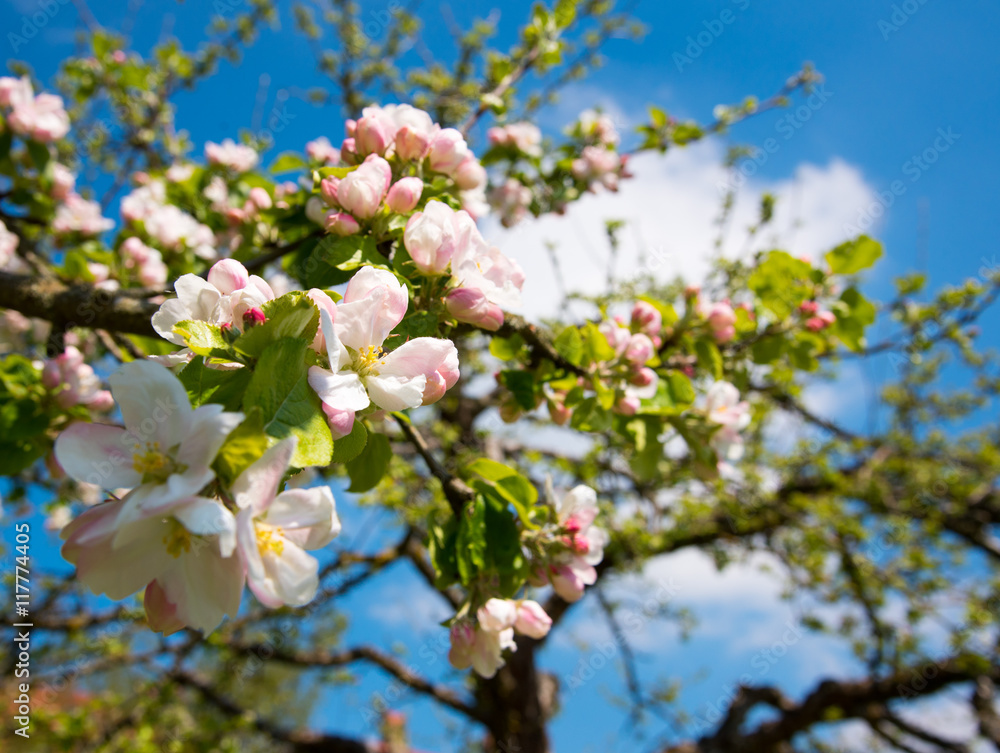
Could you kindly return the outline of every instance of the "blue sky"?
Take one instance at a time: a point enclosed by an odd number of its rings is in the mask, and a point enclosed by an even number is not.
[[[934,287],[976,276],[981,267],[1000,264],[1000,214],[994,209],[1000,190],[1000,143],[993,134],[1000,119],[999,65],[1000,5],[984,0],[947,4],[941,0],[804,5],[790,0],[691,3],[639,0],[635,13],[650,29],[642,43],[614,39],[606,48],[607,65],[584,83],[574,86],[542,122],[550,133],[589,104],[601,103],[624,124],[639,122],[646,106],[654,103],[675,114],[707,120],[716,104],[772,94],[807,59],[826,77],[826,102],[796,118],[791,137],[783,138],[795,111],[770,113],[737,127],[722,143],[758,143],[777,135],[782,147],[761,164],[748,189],[774,186],[817,185],[816,201],[805,200],[802,218],[839,228],[842,221],[825,218],[825,206],[848,202],[862,212],[861,189],[884,192],[899,180],[905,188],[872,231],[886,243],[887,258],[869,280],[866,290],[875,297],[889,296],[891,276],[924,264]],[[775,587],[746,567],[718,579],[698,557],[684,555],[655,570],[661,585],[679,579],[671,604],[693,607],[703,618],[691,641],[684,644],[666,623],[643,619],[635,639],[642,648],[644,677],[681,677],[693,687],[689,711],[701,715],[725,698],[726,685],[746,673],[779,681],[792,692],[801,692],[821,674],[851,671],[843,652],[809,637],[784,641],[792,608],[781,603]],[[194,92],[179,96],[178,124],[189,131],[195,144],[236,136],[239,128],[260,128],[275,105],[287,113],[288,125],[278,136],[272,155],[324,134],[337,143],[342,136],[341,115],[335,108],[316,108],[297,97],[302,90],[323,84],[307,45],[295,35],[287,12],[278,31],[267,30],[237,69],[223,62],[219,74]],[[591,646],[582,650],[570,637],[559,637],[543,655],[543,664],[559,676],[565,689],[583,671],[580,661],[599,664],[552,726],[557,751],[601,751],[627,729],[626,717],[607,697],[624,691],[614,669],[595,659],[608,634],[586,602],[572,621],[573,634]],[[446,674],[436,621],[447,615],[415,577],[385,578],[345,600],[342,607],[353,617],[347,644],[376,637],[408,647],[407,660],[434,677]],[[142,52],[168,28],[191,47],[202,37],[212,4],[160,2],[139,7],[134,28],[134,46]],[[62,5],[34,38],[14,53],[8,39],[5,54],[29,61],[44,80],[51,77],[60,58],[72,53],[80,16],[73,4]],[[371,734],[357,706],[389,684],[384,676],[361,667],[361,684],[327,694],[314,721],[337,732]],[[649,191],[705,167],[722,153],[718,143],[636,166],[650,170]],[[427,704],[407,699],[416,746],[429,750],[451,750]],[[35,0],[8,0],[0,9],[0,29],[18,30],[43,5]],[[428,45],[446,59],[451,54],[437,4],[425,3]],[[96,19],[110,28],[122,28],[124,3],[94,0],[88,4]],[[504,1],[500,39],[508,42],[530,3]],[[487,14],[495,3],[469,1],[449,6],[458,23]],[[367,516],[340,497],[347,530]],[[529,227],[507,237],[511,244],[531,245],[541,237]],[[388,2],[361,2],[366,17],[376,21]],[[644,751],[652,746],[625,736],[613,749]],[[766,652],[781,644],[789,651],[773,661]],[[1000,343],[985,321],[985,343]],[[661,722],[649,727],[654,737],[668,729]],[[931,149],[925,168],[912,161]],[[953,134],[944,150],[940,132]],[[655,583],[638,592],[657,592]]]

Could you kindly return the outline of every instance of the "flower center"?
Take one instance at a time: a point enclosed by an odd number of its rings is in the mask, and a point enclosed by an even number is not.
[[[278,556],[282,554],[284,546],[284,541],[281,528],[273,528],[259,524],[255,525],[256,536],[259,550],[263,553],[269,551]]]
[[[369,346],[358,351],[354,360],[356,372],[361,376],[374,375],[378,375],[378,367],[385,364],[384,356],[385,354],[379,346]]]
[[[194,536],[176,519],[169,519],[169,531],[164,536],[163,540],[167,553],[177,559],[181,554],[190,551]]]
[[[133,458],[133,469],[142,475],[142,483],[148,483],[152,481],[164,482],[175,470],[172,459],[165,453],[160,450],[159,443],[155,442],[146,442],[145,446],[136,443]]]

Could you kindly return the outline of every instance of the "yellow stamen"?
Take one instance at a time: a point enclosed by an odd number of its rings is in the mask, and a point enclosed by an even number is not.
[[[174,519],[169,520],[170,528],[163,540],[167,553],[177,559],[182,553],[190,552],[193,535],[180,523]]]
[[[371,374],[378,375],[377,367],[385,364],[384,355],[385,355],[379,346],[370,346],[359,351],[355,360],[355,368],[359,375],[365,376]]]
[[[262,553],[269,550],[279,556],[283,553],[284,541],[281,528],[272,528],[259,524],[255,525],[258,547]]]

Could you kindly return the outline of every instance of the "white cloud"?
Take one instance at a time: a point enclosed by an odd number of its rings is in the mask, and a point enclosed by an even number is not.
[[[729,177],[721,165],[724,151],[719,143],[711,141],[666,153],[665,157],[644,153],[630,162],[635,178],[623,182],[620,192],[589,195],[572,205],[566,215],[528,220],[509,230],[490,220],[484,225],[484,235],[525,268],[524,311],[530,318],[556,313],[558,285],[545,246],[547,240],[560,243],[556,253],[568,289],[591,293],[601,292],[606,285],[608,252],[604,222],[609,219],[624,219],[630,223],[621,236],[621,248],[615,264],[615,279],[628,279],[651,273],[664,280],[680,274],[695,282],[702,278],[710,267],[723,189]],[[790,179],[769,182],[749,178],[740,190],[724,245],[724,252],[729,258],[780,241],[793,252],[815,258],[845,238],[845,228],[853,219],[854,209],[872,194],[858,170],[837,158],[825,166],[801,165]],[[747,249],[745,229],[756,221],[760,195],[765,190],[779,197],[772,229]]]

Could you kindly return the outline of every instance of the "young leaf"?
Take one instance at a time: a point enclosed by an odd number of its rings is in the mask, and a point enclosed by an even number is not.
[[[246,391],[243,407],[246,412],[255,406],[261,409],[265,433],[278,439],[294,434],[300,439],[291,463],[296,467],[325,466],[329,464],[332,456],[333,442],[329,427],[318,396],[308,385],[306,360],[307,342],[301,339],[286,338],[277,341],[265,348],[255,368]]]

